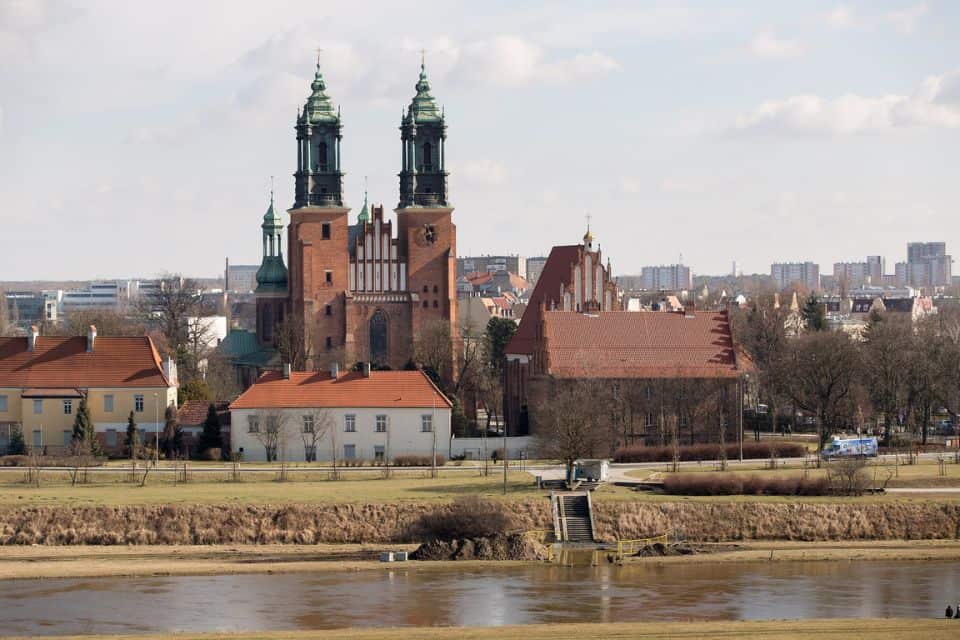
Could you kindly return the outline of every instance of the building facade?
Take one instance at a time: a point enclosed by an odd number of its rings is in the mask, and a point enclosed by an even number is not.
[[[445,159],[446,119],[430,92],[428,77],[422,64],[415,95],[400,121],[401,163],[396,224],[386,216],[382,205],[369,206],[367,199],[355,222],[351,224],[349,207],[345,204],[340,150],[343,126],[339,109],[334,109],[318,64],[308,100],[297,119],[297,170],[295,174],[295,200],[287,229],[288,265],[284,266],[280,249],[279,218],[264,221],[264,270],[276,276],[263,283],[257,275],[258,338],[262,347],[275,346],[282,313],[290,316],[296,325],[301,326],[313,369],[335,362],[346,364],[365,360],[399,369],[408,361],[413,338],[434,323],[447,322],[456,333],[456,228],[453,223]],[[276,251],[271,251],[270,239],[276,235]]]
[[[816,291],[821,289],[819,265],[808,261],[800,263],[772,263],[771,268],[771,276],[777,289],[782,290],[797,286],[810,290]]]
[[[429,456],[434,452],[449,458],[451,435],[451,403],[421,371],[371,371],[367,366],[363,371],[343,373],[333,365],[330,372],[268,372],[231,404],[231,450],[245,460],[260,461],[268,458],[291,461],[318,460],[366,460],[374,462],[391,461],[402,455]]]
[[[690,268],[679,263],[672,265],[664,265],[643,267],[641,271],[641,287],[649,291],[672,291],[689,290],[692,286]]]
[[[461,257],[457,259],[457,279],[469,274],[479,272],[486,272],[490,273],[507,272],[515,274],[525,279],[527,278],[527,259],[517,255],[504,255],[500,256],[481,256]]]

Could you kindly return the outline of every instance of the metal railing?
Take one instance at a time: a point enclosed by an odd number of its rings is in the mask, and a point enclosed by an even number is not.
[[[616,561],[622,561],[625,556],[630,556],[634,555],[643,548],[658,543],[666,545],[668,542],[668,534],[665,533],[658,536],[648,538],[629,540],[618,540],[616,544]]]

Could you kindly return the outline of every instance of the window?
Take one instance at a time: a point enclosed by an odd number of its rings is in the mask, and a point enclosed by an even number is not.
[[[306,434],[314,433],[315,426],[314,417],[313,415],[303,415],[303,433],[308,433]]]
[[[109,413],[113,412],[114,408],[114,397],[111,393],[103,396],[103,410],[105,413]]]
[[[438,294],[438,287],[439,286],[435,285],[433,287],[433,292],[434,294]]]
[[[63,411],[66,416],[72,414],[72,400],[66,398],[63,402]]]
[[[424,285],[423,288],[423,293],[427,293],[429,292],[429,288],[428,285]]]
[[[646,419],[646,426],[648,427],[652,427],[656,425],[656,421],[655,414],[651,412],[647,414]]]
[[[330,223],[322,223],[321,227],[322,239],[325,240],[329,240],[331,235],[331,227]]]
[[[428,308],[429,304],[430,303],[426,300],[424,300],[422,304],[423,308]]]
[[[425,142],[423,146],[423,169],[427,171],[432,170],[432,148],[429,142]]]
[[[106,446],[111,447],[117,447],[117,431],[114,429],[108,429],[105,433],[105,442]]]
[[[343,448],[343,455],[346,460],[352,460],[356,459],[356,445],[352,444],[345,444]]]
[[[344,432],[356,432],[356,416],[352,414],[346,414],[345,417],[345,425]]]
[[[34,399],[33,404],[33,412],[38,415],[42,413],[42,399]]]
[[[279,432],[279,418],[275,415],[267,416],[266,421],[265,428],[266,426],[266,432],[271,434]]]
[[[645,388],[645,396],[648,400],[653,398],[653,390],[652,386],[648,385]]]
[[[387,415],[377,415],[375,421],[375,431],[382,433],[387,431]]]
[[[383,311],[378,309],[371,318],[369,324],[369,334],[370,358],[373,363],[384,364],[388,363],[388,319],[386,315]]]
[[[328,350],[332,349],[332,337],[328,336],[326,338],[326,349]]]
[[[39,448],[42,447],[42,430],[35,430],[31,433],[33,433],[33,447]]]
[[[328,304],[325,307],[325,315],[327,316],[331,316],[332,314],[332,306]]]
[[[433,308],[438,308],[438,302],[439,301],[435,300],[433,302]]]
[[[679,426],[683,428],[687,427],[689,424],[689,420],[687,416],[685,415],[681,415],[679,419]]]
[[[429,414],[421,415],[421,432],[433,432],[433,416]]]
[[[257,416],[251,416],[247,416],[248,428],[248,433],[254,434],[259,432],[259,422]]]
[[[325,281],[328,285],[332,283],[332,271],[326,269],[325,274]]]
[[[383,462],[385,459],[385,447],[381,445],[374,445],[374,460],[377,462]]]
[[[144,410],[144,397],[141,393],[134,396],[134,410],[139,413],[142,413]]]
[[[68,449],[72,444],[73,437],[72,430],[65,430],[62,432],[63,442],[63,446]]]
[[[5,395],[0,395],[0,412],[8,412],[8,397]]]
[[[325,170],[327,166],[327,154],[328,156],[327,146],[325,142],[321,142],[318,144],[317,163],[319,168]]]

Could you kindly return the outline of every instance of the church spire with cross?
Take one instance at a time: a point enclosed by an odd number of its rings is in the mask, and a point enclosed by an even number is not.
[[[311,92],[296,120],[298,168],[295,174],[295,208],[306,206],[343,207],[343,193],[340,149],[342,137],[342,125],[339,107],[335,108],[333,102],[327,92],[327,85],[321,70],[320,57],[322,50],[318,48],[315,74],[310,86]]]
[[[448,207],[447,174],[445,167],[445,147],[446,133],[445,114],[443,109],[439,109],[433,96],[425,68],[425,51],[421,50],[421,61],[419,78],[415,86],[415,94],[401,119],[402,165],[400,175],[400,199],[398,208],[421,206],[428,207]]]

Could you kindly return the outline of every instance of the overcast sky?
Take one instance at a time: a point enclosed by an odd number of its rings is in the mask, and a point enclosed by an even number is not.
[[[609,3],[429,2],[95,2],[0,0],[0,280],[117,277],[173,272],[207,276],[222,272],[223,262],[259,263],[261,218],[267,205],[270,176],[277,175],[277,201],[285,209],[292,204],[296,150],[293,120],[308,94],[318,46],[331,97],[343,110],[345,186],[354,218],[362,203],[363,176],[369,176],[371,200],[396,207],[400,114],[413,95],[422,47],[435,97],[446,107],[449,130],[447,154],[459,254],[496,253],[545,254],[553,244],[578,243],[589,212],[595,234],[618,274],[637,272],[643,265],[684,261],[697,273],[726,273],[736,259],[745,272],[768,272],[772,259],[815,260],[830,274],[833,262],[883,253],[891,272],[909,240],[945,240],[956,255],[960,247],[960,3],[948,1],[795,2]]]

